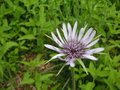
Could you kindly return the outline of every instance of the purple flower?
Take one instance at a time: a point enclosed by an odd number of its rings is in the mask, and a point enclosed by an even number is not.
[[[68,27],[67,29],[65,24],[63,24],[63,31],[62,29],[64,36],[64,37],[60,35],[60,33],[58,29],[56,29],[58,36],[57,38],[56,36],[53,32],[51,33],[52,37],[53,40],[58,44],[59,48],[56,47],[48,44],[45,44],[45,47],[53,50],[59,53],[59,54],[56,55],[51,58],[51,60],[54,59],[59,58],[61,60],[66,62],[66,65],[71,65],[69,66],[73,67],[75,66],[74,61],[75,61],[79,58],[85,58],[93,60],[98,60],[97,58],[93,56],[94,53],[98,53],[104,50],[104,48],[100,48],[90,49],[90,47],[94,45],[98,42],[99,38],[98,38],[94,40],[93,39],[96,33],[96,31],[91,28],[85,33],[85,28],[87,27],[81,28],[80,32],[77,32],[77,20],[74,25],[73,30],[70,24],[68,22]]]

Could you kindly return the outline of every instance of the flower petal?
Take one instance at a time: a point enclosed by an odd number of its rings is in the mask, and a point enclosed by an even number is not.
[[[91,33],[93,29],[94,28],[90,28],[86,33],[82,39],[82,40],[84,43],[84,39],[85,41],[89,36]]]
[[[55,42],[61,47],[64,46],[62,44],[58,39],[52,31],[51,33],[52,37]]]
[[[72,39],[75,39],[76,38],[76,34],[77,26],[77,20],[74,25],[72,35]]]
[[[62,56],[65,56],[65,54],[58,54],[54,56],[49,60],[52,60]]]
[[[91,34],[84,42],[85,46],[86,45],[90,42],[91,42],[94,37],[96,33],[95,29]]]
[[[78,36],[78,41],[80,41],[84,33],[85,29],[86,28],[81,28],[81,29]]]
[[[47,48],[48,48],[55,51],[59,52],[62,51],[58,48],[54,46],[47,44],[43,45]]]
[[[58,29],[56,29],[58,36],[62,43],[64,44],[64,42],[62,38]]]
[[[68,35],[65,23],[63,23],[63,30],[62,30],[66,40],[68,39],[68,37],[67,39]]]
[[[66,63],[66,65],[70,65],[72,67],[76,66],[75,65],[74,61],[77,59],[75,58],[71,59]],[[67,59],[69,58],[65,58]],[[67,61],[68,60],[66,60],[66,61]]]
[[[86,48],[88,48],[92,46],[98,42],[99,40],[99,38],[95,40],[86,46]]]
[[[86,51],[87,55],[88,54],[98,53],[104,50],[104,48],[97,48],[93,49]]]
[[[70,62],[70,66],[73,67],[75,66],[75,63],[74,62]]]
[[[84,58],[87,58],[93,60],[99,60],[95,57],[90,55],[83,55]]]
[[[69,39],[71,39],[72,33],[72,28],[69,22],[68,25],[68,29],[69,35]]]
[[[61,61],[65,61],[66,60],[61,57],[58,57]]]

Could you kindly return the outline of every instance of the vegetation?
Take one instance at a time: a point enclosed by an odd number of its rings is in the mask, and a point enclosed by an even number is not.
[[[44,47],[44,44],[48,43],[51,44],[55,44],[49,37],[51,32],[56,32],[56,28],[62,29],[62,23],[66,23],[70,22],[73,25],[77,19],[78,22],[78,31],[82,27],[88,24],[88,28],[93,27],[97,31],[97,35],[101,35],[100,40],[94,47],[105,47],[104,54],[96,56],[100,59],[97,61],[91,61],[86,59],[82,59],[86,67],[89,74],[87,75],[81,65],[77,61],[74,69],[75,73],[76,86],[77,90],[120,90],[120,1],[118,0],[0,0],[0,90],[14,90],[12,89],[21,90],[36,90],[34,89],[41,90],[72,90],[72,79],[70,69],[72,69],[68,66],[65,66],[58,76],[55,76],[64,64],[65,63],[57,59],[45,64],[56,52],[55,52]]]

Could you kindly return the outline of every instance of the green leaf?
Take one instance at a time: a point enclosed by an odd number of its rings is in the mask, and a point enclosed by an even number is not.
[[[93,63],[91,61],[88,69],[88,70],[94,79],[96,76],[96,69]]]
[[[51,90],[56,90],[60,87],[60,83],[57,83],[58,84],[53,86],[52,85]]]
[[[45,61],[44,60],[40,60],[40,59],[42,55],[40,54],[38,54],[35,59],[30,61],[31,62],[23,61],[19,62],[25,65],[27,65],[34,68],[43,64],[45,64]]]
[[[35,75],[35,85],[37,88],[37,90],[41,90],[41,88],[46,90],[45,87],[46,89],[51,82],[52,84],[52,81],[50,79],[53,75],[54,74],[50,74],[46,73],[48,74],[43,74],[36,72]]]
[[[0,82],[3,77],[3,67],[1,65],[0,63]]]
[[[46,82],[43,80],[46,80],[53,76],[53,74],[45,74],[47,75],[42,75],[40,79],[40,81]]]
[[[42,82],[40,80],[41,74],[37,72],[35,74],[35,85],[37,89],[38,90],[42,89],[41,88]]]
[[[37,4],[38,0],[19,0],[22,1],[25,5],[26,6],[28,7],[34,4]]]
[[[9,41],[11,42],[8,42],[4,45],[1,47],[0,56],[0,60],[8,50],[14,46],[18,46],[19,45],[15,42]]]
[[[88,74],[87,70],[82,60],[80,59],[78,59],[78,61],[85,71],[88,76]]]
[[[33,83],[34,81],[34,79],[30,78],[30,73],[26,72],[24,75],[24,77],[22,81],[20,83],[21,85],[28,84],[29,85]]]
[[[29,40],[36,39],[34,35],[25,35],[21,37],[17,40],[23,40],[25,39]]]
[[[86,86],[86,89],[84,90],[93,90],[93,89],[95,86],[96,85],[92,82],[88,82]]]
[[[81,90],[93,90],[94,86],[95,88],[95,83],[93,82],[89,82],[86,84],[81,85]]]

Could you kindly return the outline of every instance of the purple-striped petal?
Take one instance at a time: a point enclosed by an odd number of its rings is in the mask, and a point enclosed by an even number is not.
[[[83,55],[83,57],[88,59],[95,60],[95,61],[98,60],[96,57],[89,55]]]
[[[86,46],[86,48],[88,48],[92,46],[98,42],[99,40],[99,38],[95,40]]]
[[[70,65],[72,67],[76,66],[75,65],[74,60],[75,62],[76,58],[71,59],[67,60],[68,62],[67,61],[66,65]],[[67,57],[67,59],[68,59],[68,58]]]
[[[80,41],[81,40],[85,30],[85,28],[81,28],[78,36],[78,41]]]
[[[95,29],[90,36],[84,41],[85,46],[86,45],[90,42],[91,42],[94,37],[96,33]]]
[[[70,41],[72,34],[72,28],[69,22],[68,24],[68,37]]]
[[[87,50],[86,53],[89,54],[98,53],[104,50],[104,48],[94,48],[96,49]]]
[[[70,66],[73,67],[75,66],[75,63],[74,62],[70,62]]]
[[[51,33],[52,37],[55,42],[61,47],[64,46],[62,44],[58,39],[52,31]]]
[[[62,56],[65,56],[65,54],[58,54],[54,56],[50,59],[52,60]]]
[[[89,36],[91,33],[93,29],[94,28],[90,28],[86,33],[82,39],[82,41],[83,43],[85,39],[86,40]]]
[[[62,38],[58,29],[56,29],[58,36],[61,42],[64,44],[64,42]]]
[[[76,34],[77,26],[77,20],[74,25],[72,35],[72,39],[75,39],[76,38]]]
[[[54,46],[47,44],[43,45],[47,48],[48,48],[55,51],[59,52],[62,51],[58,48]]]
[[[62,30],[66,40],[68,39],[68,35],[65,23],[63,23],[63,30]]]

